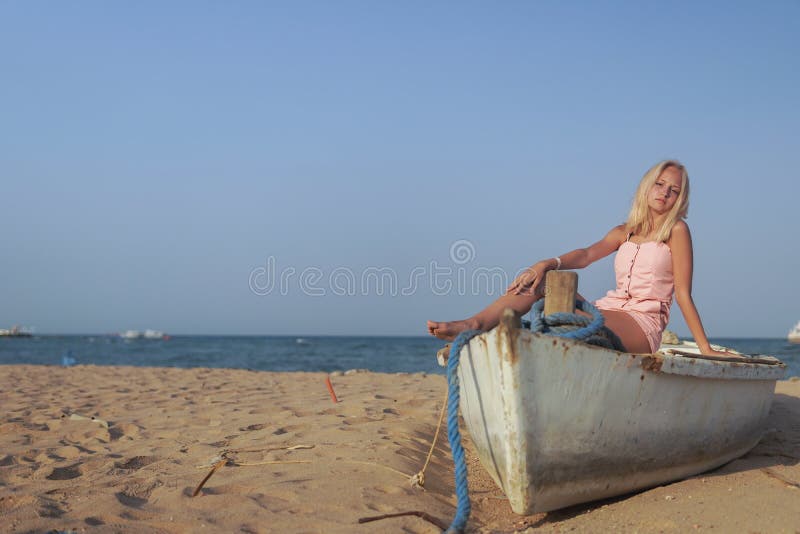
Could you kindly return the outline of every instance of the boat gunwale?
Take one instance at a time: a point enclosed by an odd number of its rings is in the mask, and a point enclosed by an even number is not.
[[[552,339],[554,343],[560,342],[564,348],[576,344],[582,344],[591,349],[614,355],[615,357],[626,356],[630,359],[629,366],[638,361],[644,371],[684,376],[691,376],[704,379],[763,380],[780,380],[785,376],[786,364],[773,356],[760,355],[755,358],[745,355],[741,358],[710,358],[700,354],[687,353],[677,348],[681,345],[674,345],[675,349],[667,348],[656,353],[628,353],[594,345],[587,344],[582,341],[531,331],[525,328],[511,327],[509,333],[511,345],[515,347],[519,337],[538,337]],[[483,338],[489,333],[485,332],[476,337]],[[495,328],[509,327],[502,324]],[[751,358],[757,361],[747,361]],[[514,359],[520,356],[515,354]]]

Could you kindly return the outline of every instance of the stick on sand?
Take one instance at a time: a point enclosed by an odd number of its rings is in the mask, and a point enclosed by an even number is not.
[[[333,388],[330,378],[330,376],[326,376],[326,384],[331,397],[333,403],[338,403],[338,400]]]

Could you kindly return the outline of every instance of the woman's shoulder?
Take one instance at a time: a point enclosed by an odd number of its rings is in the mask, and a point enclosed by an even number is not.
[[[609,231],[609,235],[622,236],[624,240],[630,232],[628,228],[627,223],[623,223],[614,227]]]
[[[628,236],[629,232],[627,225],[624,223],[619,225],[612,228],[607,234],[605,239],[609,241],[614,242],[618,246],[626,240]]]
[[[681,245],[681,244],[691,246],[691,236],[688,225],[685,221],[681,219],[675,223],[670,232],[669,238],[667,239],[666,243],[672,250],[676,244]]]
[[[680,237],[686,237],[690,235],[689,227],[685,220],[681,219],[676,222],[672,228],[670,236],[670,239],[676,235]]]

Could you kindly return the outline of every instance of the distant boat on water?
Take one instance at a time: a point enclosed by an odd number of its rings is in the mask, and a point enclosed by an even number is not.
[[[143,337],[146,339],[168,339],[169,337],[164,332],[156,330],[148,329],[144,331]]]
[[[0,337],[32,337],[32,332],[30,328],[19,327],[18,325],[14,325],[9,329],[0,329]]]
[[[141,338],[153,340],[168,340],[170,337],[163,332],[156,330],[148,329],[143,332],[135,330],[127,330],[119,334],[120,338],[127,340],[139,339]]]
[[[134,330],[126,330],[126,331],[119,333],[119,337],[123,339],[137,339],[141,337],[142,336],[141,332]]]
[[[787,337],[789,342],[796,343],[800,343],[800,321],[799,321],[789,333]]]

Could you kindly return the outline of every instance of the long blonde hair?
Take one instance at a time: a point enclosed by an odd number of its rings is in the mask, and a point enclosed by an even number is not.
[[[637,189],[626,224],[627,231],[639,235],[646,236],[655,230],[655,240],[663,242],[669,239],[673,226],[688,215],[689,199],[689,179],[687,169],[678,160],[664,160],[655,165],[647,171],[641,180]],[[654,222],[651,217],[647,199],[650,189],[667,167],[673,167],[681,172],[681,189],[674,205],[659,228],[654,228]]]

